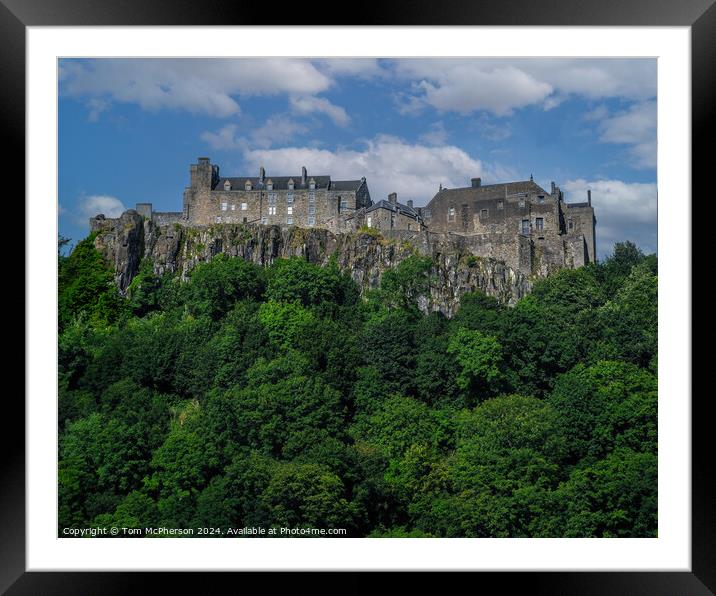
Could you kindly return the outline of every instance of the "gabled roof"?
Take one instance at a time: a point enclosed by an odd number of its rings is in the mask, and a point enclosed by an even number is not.
[[[260,178],[251,176],[239,177],[221,177],[214,188],[219,189],[223,189],[225,183],[228,181],[233,189],[244,189],[247,180],[250,181],[253,189],[266,189],[266,183],[270,180],[273,184],[273,190],[288,190],[288,184],[289,180],[293,180],[295,190],[308,189],[311,180],[315,181],[317,189],[326,189],[344,191],[355,191],[361,186],[363,180],[332,181],[330,176],[309,176],[304,186],[301,185],[301,174],[294,176],[273,176],[265,178],[263,185],[260,185]]]
[[[369,213],[378,209],[385,209],[402,214],[415,219],[419,219],[419,215],[416,209],[400,203],[392,203],[387,200],[381,200],[366,209],[366,213]]]
[[[551,195],[532,180],[520,181],[487,185],[482,185],[478,187],[467,187],[461,188],[443,189],[435,195],[428,205],[428,208],[433,201],[446,199],[465,200],[490,200],[502,198],[506,196],[529,193]]]
[[[343,181],[331,181],[330,190],[346,191],[355,191],[360,187],[364,180],[345,180]]]
[[[252,176],[234,177],[221,177],[214,188],[223,188],[224,184],[228,179],[233,189],[243,189],[247,180],[250,181],[253,189],[266,189],[266,183],[270,179],[273,183],[274,190],[288,190],[288,180],[293,179],[295,189],[308,189],[311,178],[315,181],[317,189],[323,188],[327,188],[331,182],[330,176],[309,176],[304,187],[301,184],[301,174],[294,176],[284,176],[274,177],[276,176],[267,177],[262,184],[259,177]]]

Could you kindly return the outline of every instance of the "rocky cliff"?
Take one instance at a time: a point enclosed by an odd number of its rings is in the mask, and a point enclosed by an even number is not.
[[[336,235],[325,229],[282,228],[278,226],[250,225],[224,225],[185,227],[177,224],[157,225],[132,209],[115,219],[95,218],[91,221],[92,230],[99,232],[95,240],[95,246],[115,268],[117,285],[125,292],[144,258],[151,259],[156,274],[179,273],[184,279],[196,263],[208,261],[216,254],[223,253],[265,266],[279,258],[301,256],[313,263],[324,265],[334,256],[341,269],[348,272],[363,291],[380,286],[382,273],[396,266],[413,254],[432,257],[433,267],[430,294],[419,299],[419,306],[424,312],[440,311],[450,317],[455,312],[462,294],[474,290],[480,290],[511,306],[532,289],[529,277],[497,260],[476,256],[468,241],[462,237],[424,232],[397,232],[382,234],[371,231]]]

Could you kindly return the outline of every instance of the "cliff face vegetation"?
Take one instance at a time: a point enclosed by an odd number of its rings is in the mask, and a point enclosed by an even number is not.
[[[411,256],[431,257],[430,284],[424,294],[415,297],[422,312],[438,311],[450,317],[456,312],[462,294],[477,290],[496,298],[502,303],[512,305],[529,292],[532,284],[528,277],[499,261],[475,256],[459,237],[448,238],[423,232],[398,232],[384,235],[372,230],[336,235],[325,229],[281,228],[277,226],[227,225],[184,227],[177,225],[159,226],[128,210],[116,223],[110,220],[95,238],[95,246],[114,267],[117,284],[122,292],[126,291],[144,259],[150,261],[156,274],[179,273],[184,280],[198,263],[206,262],[219,253],[241,258],[257,265],[268,266],[278,259],[299,256],[314,264],[324,266],[334,261],[341,270],[347,272],[362,292],[379,287],[384,273],[395,268]]]
[[[500,270],[479,269],[466,254],[422,255],[401,244],[364,234],[349,238],[265,229],[156,230],[131,217],[117,233],[94,232],[59,260],[58,430],[58,530],[97,527],[144,528],[216,529],[215,537],[226,537],[228,528],[257,528],[300,533],[311,529],[342,530],[350,537],[655,537],[657,532],[657,258],[644,255],[632,244],[617,245],[613,257],[579,269],[564,269],[533,283],[531,292],[511,307],[480,291],[453,294],[475,268],[491,280]],[[429,311],[435,286],[457,305],[452,317]],[[464,272],[437,275],[441,267]]]

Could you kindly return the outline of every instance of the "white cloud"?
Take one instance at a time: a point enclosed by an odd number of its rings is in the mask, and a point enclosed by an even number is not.
[[[648,101],[632,105],[628,110],[604,118],[600,124],[600,141],[606,143],[623,144],[630,145],[629,152],[636,167],[645,167],[649,168],[656,167],[657,155],[657,107],[655,101]]]
[[[429,131],[428,131],[419,136],[419,140],[429,145],[444,145],[446,142],[448,137],[448,133],[445,128],[443,122],[439,121],[431,124]]]
[[[345,126],[351,121],[344,108],[333,104],[328,100],[324,98],[312,96],[290,97],[290,104],[293,110],[299,114],[322,113],[326,115],[338,126]]]
[[[381,66],[377,58],[330,58],[315,61],[315,64],[324,72],[338,77],[345,76],[351,76],[365,79],[377,77],[384,77],[389,75],[388,71]]]
[[[173,109],[224,117],[240,114],[240,108],[235,96],[273,95],[282,93],[312,95],[327,90],[332,84],[331,78],[321,72],[308,60],[279,58],[225,59],[203,59],[99,59],[76,61],[64,60],[61,64],[61,93],[70,97],[99,98],[107,102],[135,103],[147,110]]]
[[[440,111],[454,111],[465,115],[478,110],[486,110],[500,116],[509,115],[516,108],[543,102],[554,90],[549,84],[537,80],[523,71],[510,66],[488,70],[482,70],[467,64],[456,64],[441,72],[435,82],[426,79],[420,82],[419,87],[425,92],[424,101]]]
[[[652,59],[556,59],[546,58],[524,59],[402,59],[389,62],[396,76],[413,84],[413,93],[399,99],[402,113],[416,112],[427,104],[441,111],[453,111],[463,114],[484,110],[501,116],[510,114],[513,110],[530,105],[541,105],[545,109],[552,109],[572,95],[578,95],[591,99],[614,97],[643,101],[656,96],[656,61]]]
[[[449,187],[469,186],[469,178],[479,176],[486,180],[509,179],[515,175],[511,172],[472,157],[460,148],[453,146],[427,146],[409,143],[395,137],[381,135],[365,143],[362,149],[340,148],[334,151],[312,148],[294,147],[264,150],[249,150],[244,153],[245,164],[250,168],[266,167],[267,172],[287,173],[300,171],[301,166],[306,166],[310,174],[329,174],[334,179],[353,179],[366,176],[373,200],[384,198],[391,192],[397,192],[400,200],[414,199],[417,205],[425,204],[437,191],[440,184]]]
[[[75,210],[74,218],[78,224],[87,225],[88,219],[102,213],[109,218],[119,217],[126,209],[121,200],[115,197],[107,195],[90,195],[92,196],[83,197],[78,200]]]
[[[585,113],[583,117],[585,121],[600,121],[608,117],[609,113],[608,108],[602,104],[597,106],[593,109]]]
[[[308,132],[308,128],[304,125],[291,119],[286,114],[277,114],[270,117],[262,126],[251,128],[247,136],[239,136],[240,127],[235,124],[227,124],[216,132],[205,131],[199,137],[213,149],[220,150],[233,150],[237,149],[244,150],[254,147],[263,148],[268,148],[276,144],[283,144],[296,139],[296,135]]]
[[[296,139],[296,135],[302,134],[308,132],[308,127],[291,119],[285,115],[276,115],[269,118],[264,125],[251,131],[251,138],[254,144],[261,148],[268,148],[275,144],[283,144]]]
[[[192,58],[186,59],[118,59],[62,60],[60,64],[60,93],[87,100],[91,119],[96,119],[115,102],[135,103],[147,110],[174,109],[225,117],[240,114],[239,98],[246,96],[286,94],[299,113],[323,113],[343,127],[350,119],[345,109],[318,95],[339,84],[342,77],[403,81],[407,90],[393,90],[399,114],[415,114],[430,105],[440,111],[464,114],[485,110],[501,117],[531,104],[550,110],[573,94],[593,99],[617,97],[635,101],[645,101],[656,96],[656,61],[652,59],[605,59],[523,58],[519,59],[479,58],[410,58],[391,60],[368,58],[309,59],[305,58]]]
[[[549,59],[519,60],[517,66],[524,69],[540,80],[546,81],[562,93],[579,95],[593,99],[612,97],[619,97],[632,100],[644,100],[656,96],[656,59]]]
[[[100,114],[108,110],[110,106],[110,102],[108,100],[94,97],[95,98],[90,98],[87,102],[87,108],[89,109],[88,118],[89,121],[94,122],[98,121]]]
[[[491,141],[503,141],[510,137],[512,133],[511,124],[507,121],[503,120],[499,120],[499,124],[494,122],[488,115],[483,113],[469,124],[468,129],[477,133],[479,136]]]
[[[565,192],[567,202],[577,202],[586,201],[587,190],[592,189],[592,203],[597,221],[596,231],[597,235],[598,253],[602,256],[609,254],[613,243],[626,240],[632,240],[646,252],[655,252],[657,248],[657,187],[655,183],[629,183],[618,180],[604,180],[588,181],[584,179],[575,179],[560,186]]]
[[[227,150],[236,149],[244,146],[242,139],[238,138],[236,134],[238,128],[236,124],[228,124],[221,128],[216,132],[206,131],[200,134],[200,138],[209,145],[212,149],[221,150]]]

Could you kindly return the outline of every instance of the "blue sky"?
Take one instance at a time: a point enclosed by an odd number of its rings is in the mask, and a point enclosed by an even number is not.
[[[547,189],[552,179],[565,191],[567,201],[583,201],[591,188],[597,220],[598,254],[607,255],[615,241],[633,240],[647,252],[656,252],[656,61],[651,59],[273,59],[104,59],[60,61],[59,129],[59,233],[76,241],[88,234],[87,218],[101,212],[113,217],[140,202],[152,202],[157,210],[179,211],[190,164],[199,156],[208,156],[228,176],[255,175],[262,164],[269,175],[296,175],[305,164],[310,174],[329,174],[335,179],[366,177],[374,201],[395,190],[402,202],[412,198],[416,205],[425,205],[440,187],[468,186],[470,177],[482,176],[484,184],[533,178]]]

